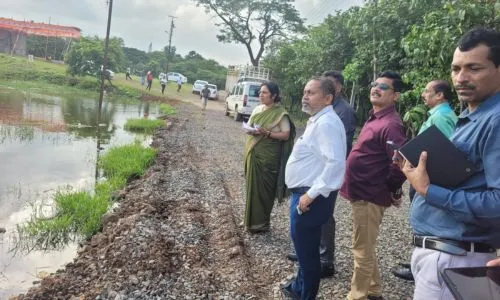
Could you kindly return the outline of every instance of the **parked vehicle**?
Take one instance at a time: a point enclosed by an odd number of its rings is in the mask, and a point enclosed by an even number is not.
[[[195,94],[200,94],[201,90],[208,84],[208,82],[203,80],[196,80],[193,85],[192,89],[192,93]]]
[[[235,121],[241,121],[243,117],[249,117],[256,106],[260,103],[259,96],[260,88],[263,81],[246,81],[244,80],[237,83],[233,88],[230,94],[226,99],[225,111],[225,115],[228,116],[232,113]]]
[[[212,84],[208,84],[208,87],[210,91],[209,99],[218,100],[218,90],[216,85]]]
[[[225,106],[225,115],[229,116],[231,113],[236,121],[240,121],[244,117],[250,116],[254,108],[260,103],[259,96],[260,87],[262,83],[268,80],[269,76],[269,69],[265,68],[250,66],[229,66],[226,79],[226,94],[227,95]]]
[[[167,80],[169,81],[173,81],[177,82],[179,77],[180,79],[181,77],[182,83],[186,83],[188,79],[183,75],[179,73],[175,72],[171,72],[167,73]]]

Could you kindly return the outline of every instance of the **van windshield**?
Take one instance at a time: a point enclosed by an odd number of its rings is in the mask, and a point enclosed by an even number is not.
[[[249,88],[248,96],[251,97],[259,97],[260,87],[259,85],[250,85]]]

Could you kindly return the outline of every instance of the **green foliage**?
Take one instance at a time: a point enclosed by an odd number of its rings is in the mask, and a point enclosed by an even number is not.
[[[102,168],[106,176],[112,178],[120,178],[124,179],[135,178],[143,175],[148,166],[153,163],[156,153],[156,149],[143,147],[138,143],[117,147],[112,147],[100,160],[99,164]]]
[[[421,105],[420,92],[427,82],[437,79],[450,80],[450,69],[451,59],[458,40],[465,32],[476,26],[484,26],[500,30],[500,8],[498,1],[454,0],[372,0],[366,1],[362,7],[354,7],[326,18],[324,22],[307,30],[303,37],[270,44],[267,54],[263,59],[263,65],[271,69],[273,78],[279,85],[290,106],[294,107],[300,102],[303,86],[311,76],[333,69],[342,70],[345,78],[344,93],[353,98],[360,122],[363,122],[371,105],[368,99],[368,85],[377,72],[391,70],[401,73],[408,86],[397,107],[402,116],[408,111],[407,126],[411,133],[418,128],[424,119],[419,117],[420,110],[416,106]],[[452,101],[456,109],[459,103]]]
[[[31,35],[27,36],[26,48],[28,53],[33,55],[36,57],[51,57],[52,60],[56,60],[60,61],[64,60],[64,55],[71,41],[70,39],[50,37],[37,36]]]
[[[194,0],[199,6],[203,6],[207,12],[213,12],[221,22],[216,24],[219,28],[218,41],[225,43],[236,43],[243,44],[248,52],[251,63],[255,66],[258,66],[266,46],[275,39],[279,37],[286,37],[294,33],[298,33],[304,31],[303,21],[300,17],[298,12],[293,5],[290,0],[270,0],[266,1],[258,0],[249,0],[245,1],[235,0]],[[254,43],[259,45],[255,51],[252,47]]]
[[[164,125],[164,121],[163,120],[153,119],[128,119],[124,127],[125,129],[130,131],[144,133],[149,134],[153,132],[154,130],[159,128],[163,126]]]
[[[129,179],[133,179],[143,175],[145,171],[153,162],[157,151],[155,149],[142,147],[139,143],[111,148],[99,161],[100,166],[108,178],[97,184],[94,193],[86,191],[73,191],[69,188],[58,191],[54,196],[55,208],[55,213],[48,217],[37,214],[28,222],[18,227],[18,232],[21,239],[18,243],[18,250],[30,251],[35,248],[45,250],[58,249],[80,237],[89,238],[100,230],[102,216],[106,213],[112,202],[112,194],[124,187]]]
[[[104,40],[97,37],[81,37],[81,39],[73,44],[69,52],[67,53],[65,61],[68,65],[68,72],[73,75],[96,75],[104,61]],[[108,55],[108,59],[107,68],[112,70],[118,72],[124,64],[125,57],[123,53],[123,47],[124,41],[120,38],[112,38],[109,40]]]
[[[160,103],[159,109],[161,113],[167,116],[176,115],[176,109],[170,105],[168,104],[162,103],[161,105]]]

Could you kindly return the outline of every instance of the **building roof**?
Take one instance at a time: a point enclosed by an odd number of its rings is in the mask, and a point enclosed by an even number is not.
[[[4,18],[0,18],[0,30],[20,31],[25,33],[28,35],[35,35],[53,37],[67,37],[72,38],[79,39],[81,30],[77,27],[56,25],[49,24],[43,23],[38,23],[31,21],[17,21],[12,19]]]

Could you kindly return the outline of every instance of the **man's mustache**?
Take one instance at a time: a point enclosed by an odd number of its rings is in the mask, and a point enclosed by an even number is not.
[[[458,90],[474,90],[476,87],[474,85],[470,84],[466,84],[464,85],[459,85],[455,86],[455,89]]]

